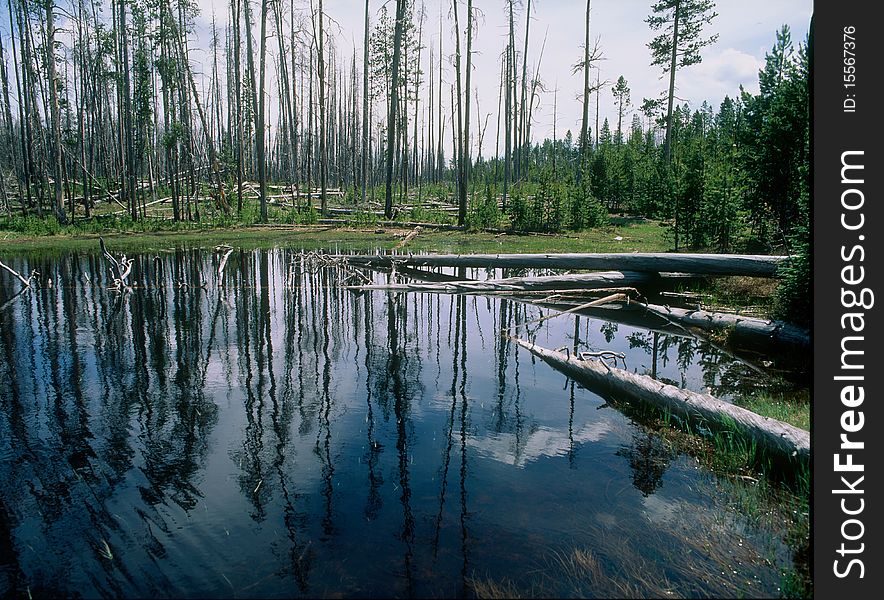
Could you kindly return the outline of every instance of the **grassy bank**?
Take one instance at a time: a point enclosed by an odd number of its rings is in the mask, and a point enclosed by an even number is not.
[[[0,229],[0,254],[11,255],[34,252],[97,251],[99,235],[103,237],[111,249],[128,252],[153,251],[182,247],[207,247],[224,243],[235,246],[253,248],[284,246],[308,249],[338,249],[342,251],[365,251],[392,250],[410,228],[402,227],[347,227],[314,225],[218,226],[202,226],[198,224],[181,224],[174,228],[152,230],[142,227],[94,229],[67,227],[48,234],[25,233]],[[609,226],[558,235],[551,235],[425,230],[408,245],[405,251],[418,252],[486,253],[517,252],[663,252],[670,248],[663,231],[657,222],[640,219],[614,219]]]

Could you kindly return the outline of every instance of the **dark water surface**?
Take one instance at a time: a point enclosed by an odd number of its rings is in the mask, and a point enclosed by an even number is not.
[[[779,530],[760,525],[735,508],[728,481],[720,480],[693,457],[674,451],[653,434],[497,334],[504,327],[547,347],[623,351],[629,369],[726,395],[756,375],[718,351],[691,340],[659,335],[654,367],[654,333],[572,315],[520,326],[550,312],[506,300],[429,294],[352,293],[339,287],[343,272],[319,267],[291,250],[234,251],[219,286],[217,254],[195,250],[136,256],[133,291],[113,292],[100,255],[72,254],[50,259],[3,259],[21,272],[41,271],[41,286],[10,301],[18,283],[0,275],[0,380],[0,596],[270,597],[275,596],[456,596],[496,589],[533,595],[775,596],[791,557]]]

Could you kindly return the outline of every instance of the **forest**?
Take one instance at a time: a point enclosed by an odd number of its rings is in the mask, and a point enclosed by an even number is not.
[[[649,7],[645,23],[655,36],[644,50],[661,75],[658,98],[632,98],[629,83],[591,33],[591,0],[585,4],[585,37],[572,69],[584,79],[580,130],[556,131],[557,94],[553,95],[553,136],[542,140],[533,135],[540,95],[551,85],[543,79],[543,48],[529,47],[532,0],[513,0],[479,9],[471,0],[443,3],[438,19],[416,0],[364,4],[364,38],[345,55],[336,22],[320,1],[229,1],[227,25],[212,25],[210,40],[201,39],[194,25],[199,8],[190,0],[47,1],[7,0],[8,32],[0,36],[2,125],[0,129],[0,229],[48,234],[63,228],[124,228],[140,223],[236,225],[267,222],[310,223],[336,215],[350,225],[370,225],[379,219],[445,223],[465,228],[552,233],[603,226],[612,214],[660,220],[672,248],[792,254],[782,295],[782,314],[807,322],[809,189],[808,43],[794,43],[787,25],[773,34],[756,95],[739,88],[717,106],[691,106],[678,100],[676,75],[701,61],[701,49],[715,43],[715,6],[711,0],[659,0]],[[471,60],[482,11],[503,9],[507,24],[497,73],[475,73]],[[473,89],[476,76],[499,80],[497,105],[482,118]],[[611,94],[618,109],[616,120],[599,119],[599,97]]]

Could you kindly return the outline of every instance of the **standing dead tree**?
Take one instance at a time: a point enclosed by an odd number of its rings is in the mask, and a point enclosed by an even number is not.
[[[392,63],[389,110],[387,127],[385,199],[384,212],[386,218],[391,219],[393,214],[392,191],[394,162],[395,130],[397,129],[399,101],[399,75],[403,29],[405,17],[405,0],[397,0],[396,17],[394,35],[394,46]]]

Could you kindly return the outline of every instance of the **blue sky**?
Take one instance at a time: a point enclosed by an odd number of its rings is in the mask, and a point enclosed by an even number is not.
[[[676,95],[696,108],[706,99],[716,108],[725,95],[737,95],[741,84],[750,92],[757,92],[757,75],[781,25],[789,24],[796,47],[806,37],[812,12],[812,0],[719,0],[715,9],[718,15],[706,31],[720,34],[717,43],[702,50],[703,62],[678,72]],[[571,74],[571,66],[582,57],[585,2],[581,0],[533,0],[529,50],[529,70],[536,62],[545,36],[546,42],[540,72],[546,91],[539,96],[532,127],[534,141],[553,134],[553,89],[558,89],[557,130],[561,137],[568,128],[576,134],[580,124],[582,74]],[[600,63],[602,80],[614,81],[623,74],[631,90],[633,109],[641,105],[642,98],[658,97],[668,85],[658,67],[652,67],[648,43],[654,35],[645,22],[652,0],[592,0],[591,38],[599,37],[605,60]],[[479,98],[479,117],[490,113],[484,151],[486,156],[493,152],[498,100],[498,58],[506,42],[506,0],[474,0],[474,6],[482,13],[475,39],[473,84]],[[325,0],[325,12],[334,23],[328,27],[335,34],[341,56],[350,56],[354,43],[361,57],[364,0]],[[209,45],[209,27],[213,13],[220,27],[227,23],[228,0],[196,0],[201,10],[191,43],[194,72],[209,73],[209,66],[199,62],[210,60]],[[453,30],[449,24],[450,0],[425,0],[429,34],[424,40],[438,47],[438,23],[441,3],[445,28],[443,41],[447,55],[453,48]],[[608,116],[616,127],[616,110],[610,89],[604,89],[599,100],[601,118]],[[524,29],[526,0],[517,0],[517,40],[521,40]],[[276,41],[270,38],[268,73],[275,73]],[[310,0],[294,0],[295,11],[305,18],[309,13]],[[369,0],[373,22],[384,0]],[[275,83],[270,79],[267,97],[275,98]],[[445,76],[446,84],[453,82],[453,69],[449,67]],[[275,110],[271,103],[269,123],[275,123]],[[65,27],[65,16],[59,11],[59,27]],[[287,14],[292,0],[282,0]],[[476,108],[474,99],[472,124],[476,123]],[[594,117],[595,98],[589,106]],[[253,0],[256,14],[261,5]],[[394,1],[386,0],[394,10]]]
[[[812,12],[812,0],[718,0],[715,11],[719,13],[707,31],[720,34],[717,43],[703,50],[703,62],[679,72],[677,78],[677,96],[697,107],[706,99],[716,108],[725,95],[737,95],[741,83],[749,92],[757,92],[757,73],[775,40],[775,33],[782,24],[789,24],[796,47],[806,37]],[[569,128],[576,134],[580,123],[582,75],[571,75],[571,66],[581,58],[584,29],[585,2],[578,0],[533,0],[529,50],[529,70],[536,61],[545,36],[546,42],[540,73],[547,90],[540,98],[533,125],[534,140],[551,135],[553,116],[553,89],[558,88],[557,128],[560,136]],[[593,0],[591,12],[591,37],[599,37],[606,60],[600,63],[602,80],[615,81],[621,74],[628,80],[634,109],[646,97],[658,97],[667,85],[658,67],[652,67],[648,43],[654,35],[644,21],[650,11],[651,0]],[[506,0],[474,0],[474,5],[484,13],[476,35],[473,80],[479,95],[480,115],[490,114],[484,152],[490,154],[497,110],[498,57],[506,41]],[[325,0],[325,13],[337,23],[342,53],[350,55],[353,40],[361,53],[364,3],[360,0]],[[226,21],[227,0],[197,0],[203,8],[202,18],[209,20],[214,5],[219,22]],[[434,46],[438,44],[439,0],[426,0],[426,10]],[[616,121],[616,110],[610,90],[603,90],[599,101],[601,118],[610,117],[613,128]],[[521,0],[517,15],[517,35],[520,39],[524,30],[526,0]],[[446,54],[453,47],[451,27],[446,27]],[[374,18],[383,1],[371,0],[371,11]],[[442,0],[444,19],[448,20],[450,1]],[[594,116],[595,99],[589,107]],[[307,4],[295,1],[296,9]],[[446,80],[453,81],[453,70]]]

